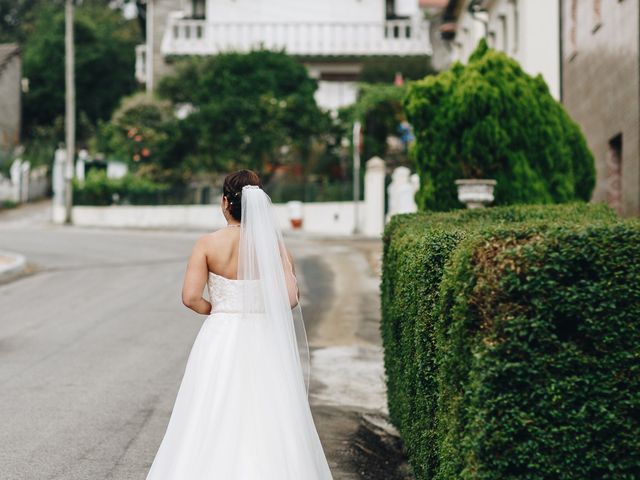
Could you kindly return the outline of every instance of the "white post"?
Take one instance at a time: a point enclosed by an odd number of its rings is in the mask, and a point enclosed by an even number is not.
[[[62,148],[58,148],[55,152],[54,157],[54,162],[52,176],[53,202],[52,211],[52,221],[57,224],[61,224],[64,223],[65,217],[65,196],[64,192],[65,186],[65,180],[64,175],[66,164],[66,150]]]
[[[88,151],[85,149],[81,149],[78,154],[78,157],[76,161],[75,168],[75,176],[79,182],[84,182],[85,178],[85,164],[89,157]]]
[[[24,160],[21,165],[21,169],[20,180],[21,184],[20,189],[20,202],[25,203],[29,201],[30,174],[30,162]]]
[[[392,180],[387,188],[388,200],[388,205],[387,222],[394,215],[404,213],[412,213],[417,211],[417,206],[415,202],[415,194],[419,186],[415,180],[416,174],[412,175],[410,171],[407,167],[400,166],[395,169],[392,174]]]
[[[22,183],[21,177],[22,175],[21,159],[17,158],[13,162],[10,168],[10,177],[13,190],[12,195],[12,200],[17,203],[20,203],[22,195],[21,193]]]
[[[380,157],[372,157],[366,164],[365,179],[364,202],[364,226],[363,233],[369,236],[380,236],[384,230],[385,180],[385,163]]]
[[[353,233],[358,234],[360,230],[359,208],[360,196],[360,151],[362,147],[361,134],[361,125],[359,121],[355,121],[353,127],[353,139],[352,143],[353,147],[353,191],[354,213],[354,224]]]

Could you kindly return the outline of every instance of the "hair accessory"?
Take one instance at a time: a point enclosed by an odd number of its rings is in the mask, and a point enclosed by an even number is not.
[[[244,185],[242,189],[243,191],[247,189],[259,189],[261,188],[257,185]]]

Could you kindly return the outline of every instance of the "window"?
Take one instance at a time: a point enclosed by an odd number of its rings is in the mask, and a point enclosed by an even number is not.
[[[195,19],[204,19],[206,16],[206,0],[192,0],[192,17]]]
[[[394,19],[395,17],[395,0],[386,0],[385,5],[386,20],[387,19]]]
[[[606,199],[609,206],[617,212],[621,214],[622,206],[622,134],[618,134],[609,140],[609,150],[607,155],[606,184]]]

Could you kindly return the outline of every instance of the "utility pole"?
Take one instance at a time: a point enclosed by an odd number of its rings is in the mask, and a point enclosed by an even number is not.
[[[71,224],[72,198],[72,186],[73,170],[75,151],[75,88],[74,65],[74,9],[73,0],[66,0],[65,11],[65,83],[66,105],[65,115],[66,151],[66,158],[64,178],[65,182],[65,224]]]
[[[362,147],[361,128],[361,124],[359,121],[355,121],[353,127],[353,137],[352,141],[353,151],[353,188],[354,210],[354,226],[353,233],[356,234],[360,233],[359,220],[360,181],[360,152]]]

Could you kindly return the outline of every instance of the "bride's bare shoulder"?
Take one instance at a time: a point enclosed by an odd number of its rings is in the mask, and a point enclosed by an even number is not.
[[[237,242],[238,238],[237,233],[229,229],[224,228],[214,232],[203,235],[196,242],[196,248],[202,248],[210,252],[218,248]]]
[[[211,248],[221,244],[225,242],[224,235],[221,230],[219,230],[214,232],[203,235],[198,238],[194,244],[194,250],[202,249],[207,250]]]

